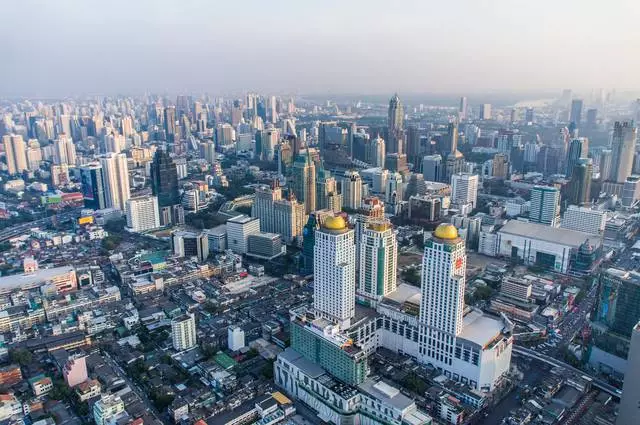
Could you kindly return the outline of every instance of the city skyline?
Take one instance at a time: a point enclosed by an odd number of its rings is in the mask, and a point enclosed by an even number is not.
[[[636,51],[640,37],[633,37],[634,19],[640,12],[639,3],[621,0],[604,9],[595,4],[573,1],[549,4],[494,1],[489,5],[460,0],[446,7],[418,2],[404,2],[400,8],[383,2],[352,2],[340,6],[338,14],[330,3],[303,5],[283,0],[275,5],[252,2],[242,8],[227,4],[213,5],[198,3],[188,9],[183,4],[138,2],[134,4],[115,2],[97,12],[88,3],[70,0],[61,5],[28,1],[4,6],[6,14],[13,17],[0,29],[5,45],[6,66],[0,70],[0,91],[9,96],[56,96],[154,92],[187,93],[207,91],[225,94],[249,90],[300,93],[471,93],[516,90],[528,92],[556,92],[565,86],[585,91],[594,88],[638,89],[632,70],[638,67]],[[52,47],[42,41],[55,35]],[[616,63],[614,68],[595,64]],[[270,72],[268,66],[277,66],[278,72]]]

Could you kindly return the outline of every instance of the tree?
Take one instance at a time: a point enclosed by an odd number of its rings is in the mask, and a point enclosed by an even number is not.
[[[126,225],[126,221],[123,217],[118,219],[114,219],[110,220],[104,225],[104,229],[110,233],[121,233],[123,232]]]
[[[116,249],[119,245],[122,239],[120,236],[114,235],[109,235],[102,240],[101,244],[103,249],[110,251]]]
[[[32,354],[29,350],[22,348],[17,348],[10,351],[10,358],[13,363],[17,363],[22,366],[29,365],[32,361]]]
[[[10,243],[6,242],[2,242],[1,244],[0,242],[0,252],[4,252],[8,251],[12,249],[12,245]]]
[[[420,272],[415,268],[409,268],[405,270],[401,273],[401,275],[402,279],[411,284],[415,286],[420,284]]]
[[[172,395],[162,393],[156,391],[156,392],[152,393],[151,398],[155,407],[160,411],[164,411],[173,401],[175,397]]]
[[[65,382],[60,380],[54,381],[52,390],[48,394],[49,397],[55,400],[65,400],[69,398],[71,394],[71,389],[67,386]]]
[[[490,298],[493,292],[491,288],[488,286],[483,285],[477,287],[474,293],[474,297],[478,300],[485,300]]]
[[[427,389],[427,385],[424,380],[420,379],[419,377],[414,374],[408,374],[402,381],[402,385],[407,389],[413,392],[423,395]]]
[[[262,368],[261,373],[265,379],[271,380],[274,376],[273,365],[273,361],[270,361]]]

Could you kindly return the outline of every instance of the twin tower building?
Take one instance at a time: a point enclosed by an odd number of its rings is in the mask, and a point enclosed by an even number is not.
[[[493,318],[464,305],[466,260],[465,245],[454,226],[442,223],[425,241],[420,288],[406,284],[397,284],[397,245],[395,233],[388,221],[380,219],[358,224],[352,230],[341,216],[327,218],[315,232],[314,257],[314,301],[312,306],[304,306],[291,311],[291,346],[279,355],[274,365],[275,382],[293,397],[301,400],[314,409],[323,420],[337,424],[372,423],[423,425],[430,423],[430,418],[416,407],[413,401],[388,384],[369,376],[367,357],[381,347],[410,356],[427,367],[433,367],[450,380],[461,383],[478,392],[494,390],[510,369],[513,324],[505,317]],[[359,236],[359,243],[354,239],[357,232]]]

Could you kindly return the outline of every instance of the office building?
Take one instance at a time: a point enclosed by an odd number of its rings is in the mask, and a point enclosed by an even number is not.
[[[478,175],[469,173],[460,173],[452,175],[451,181],[452,185],[451,196],[451,201],[459,206],[471,205],[471,208],[475,208],[477,203],[478,182],[479,178]]]
[[[277,233],[274,212],[274,203],[282,199],[282,189],[279,187],[271,187],[263,186],[255,190],[255,197],[251,209],[251,216],[260,219],[260,230],[264,232],[273,232]]]
[[[157,197],[153,196],[141,196],[128,199],[126,203],[126,211],[127,225],[133,232],[142,232],[159,228],[160,226],[160,217]]]
[[[462,153],[457,151],[447,155],[445,164],[443,177],[443,181],[447,183],[451,183],[451,179],[454,174],[461,173],[465,171],[465,164],[464,157]]]
[[[640,322],[633,327],[630,342],[630,346],[627,361],[628,364],[633,365],[633,367],[629,367],[624,377],[624,381],[621,398],[616,421],[616,425],[634,425],[638,423],[638,419],[640,412],[640,368],[636,366],[640,364]]]
[[[479,119],[482,120],[490,120],[492,111],[491,110],[491,104],[481,104],[480,106],[479,115]]]
[[[228,349],[233,352],[238,351],[245,347],[245,333],[243,329],[239,326],[232,325],[228,327]]]
[[[355,210],[361,207],[362,195],[362,180],[360,174],[356,171],[350,170],[352,171],[346,171],[342,181],[342,196],[343,206]]]
[[[398,212],[399,204],[404,200],[403,191],[403,181],[402,176],[399,172],[395,172],[390,174],[386,184],[385,193],[385,202],[391,209],[394,214]]]
[[[333,177],[329,171],[322,168],[318,168],[316,184],[316,194],[317,198],[316,203],[316,209],[329,209],[337,213],[341,211],[342,205],[342,195],[338,193],[336,177]]]
[[[371,165],[375,167],[385,167],[386,155],[385,141],[379,135],[370,142],[370,149],[371,151],[369,156]]]
[[[571,108],[570,113],[569,122],[575,124],[575,126],[579,127],[581,123],[582,114],[583,108],[583,99],[574,99],[571,103]]]
[[[117,419],[121,416],[127,416],[124,403],[118,394],[113,393],[111,394],[102,394],[99,400],[97,400],[93,406],[93,416],[96,425],[106,425],[112,423],[117,423]]]
[[[306,222],[305,206],[297,201],[292,195],[289,199],[282,199],[274,202],[272,212],[274,223],[274,228],[273,233],[278,233],[285,242],[290,243],[294,242],[296,238],[302,235],[302,230]]]
[[[104,185],[103,170],[100,164],[96,163],[91,163],[80,167],[82,191],[85,207],[97,210],[107,208],[107,204]]]
[[[293,166],[293,180],[292,189],[297,199],[305,205],[305,213],[309,214],[311,212],[316,210],[316,178],[315,165],[308,151],[306,155],[299,155],[296,159]]]
[[[130,196],[129,174],[128,169],[127,158],[125,154],[109,153],[99,158],[103,173],[105,198],[107,207],[116,208],[124,210],[126,203]]]
[[[622,188],[621,202],[622,206],[628,208],[634,206],[637,201],[640,200],[640,176],[636,175],[630,175],[626,180]]]
[[[591,158],[580,158],[574,166],[569,186],[568,202],[573,205],[583,205],[590,202],[591,183],[593,171],[593,163]]]
[[[555,227],[560,224],[560,192],[556,187],[536,186],[531,189],[531,200],[529,218],[531,222],[544,224]]]
[[[39,143],[36,139],[32,139],[28,141],[28,146],[26,151],[27,165],[29,171],[36,171],[38,170],[43,159],[42,156],[42,151]]]
[[[356,259],[355,250],[354,231],[348,228],[346,222],[341,216],[327,218],[321,228],[316,231],[314,249],[314,308],[321,316],[344,329],[348,328],[355,313],[355,263]]]
[[[70,183],[69,170],[69,166],[66,164],[59,165],[51,165],[51,173],[52,187],[56,188],[64,186]]]
[[[395,94],[390,100],[388,110],[388,138],[387,153],[403,153],[404,134],[403,130],[404,126],[404,108],[397,94]]]
[[[158,203],[160,208],[173,206],[180,203],[180,196],[179,192],[177,168],[174,162],[167,152],[162,149],[158,149],[155,153],[153,161],[151,165],[151,180],[152,194],[158,198]]]
[[[389,221],[381,219],[377,219],[366,224],[359,245],[360,252],[358,265],[359,277],[357,295],[359,301],[368,305],[375,306],[383,297],[396,290],[397,256],[397,243],[396,236]]]
[[[259,233],[248,235],[247,242],[247,250],[246,255],[265,260],[271,260],[286,253],[286,247],[282,246],[281,236],[275,233],[271,233],[259,232]]]
[[[246,254],[248,247],[248,237],[252,234],[256,234],[260,232],[260,219],[249,217],[245,215],[240,215],[227,220],[227,247],[237,254]]]
[[[192,314],[183,314],[171,320],[171,324],[173,348],[177,351],[183,351],[188,350],[196,346],[196,327],[195,316]]]
[[[597,128],[597,109],[593,108],[592,109],[588,109],[586,115],[586,127],[592,129]]]
[[[624,183],[631,174],[633,167],[633,152],[635,152],[637,132],[634,122],[616,122],[614,125],[611,147],[612,153],[610,180],[619,183]]]
[[[59,165],[63,164],[67,164],[73,166],[76,164],[76,152],[75,145],[69,136],[63,133],[62,132],[54,142],[54,164]]]
[[[459,119],[460,121],[464,121],[466,119],[468,107],[467,102],[467,97],[461,97],[460,100],[459,108],[458,112]]]
[[[222,224],[213,228],[205,230],[208,238],[209,254],[218,253],[226,251],[227,247],[227,235],[226,224]]]
[[[208,235],[204,232],[197,233],[197,232],[179,230],[172,232],[171,242],[173,254],[177,257],[181,258],[185,257],[189,258],[194,256],[199,262],[203,262],[209,257]]]
[[[12,134],[3,136],[3,144],[8,173],[12,175],[18,174],[28,170],[28,166],[26,154],[26,145],[21,135]]]
[[[166,137],[169,142],[174,142],[176,134],[176,108],[173,106],[169,106],[164,109],[164,128]]]
[[[605,149],[601,151],[599,159],[599,165],[600,181],[602,182],[607,181],[611,179],[612,167],[612,150],[608,149]]]
[[[442,181],[443,171],[442,169],[443,165],[442,160],[442,155],[429,155],[423,157],[422,166],[422,173],[425,181],[439,182]]]
[[[600,282],[595,321],[596,320],[608,326],[609,330],[630,339],[633,330],[635,326],[640,319],[640,273],[633,271],[622,270],[614,268],[609,268],[600,272]]]
[[[580,159],[587,158],[588,155],[589,145],[588,139],[582,137],[580,138],[575,138],[570,141],[568,148],[566,162],[566,169],[565,174],[569,179],[571,176],[575,166]]]
[[[491,177],[499,179],[506,179],[509,175],[509,159],[507,154],[503,153],[498,153],[494,155],[492,162],[492,172]]]
[[[593,234],[599,234],[603,232],[607,218],[607,213],[606,211],[573,205],[569,205],[563,216],[561,227],[567,229]]]

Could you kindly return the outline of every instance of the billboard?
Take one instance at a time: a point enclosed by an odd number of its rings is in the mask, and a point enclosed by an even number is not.
[[[93,224],[94,220],[94,217],[92,216],[86,216],[84,217],[80,217],[78,220],[79,225],[92,224]]]

